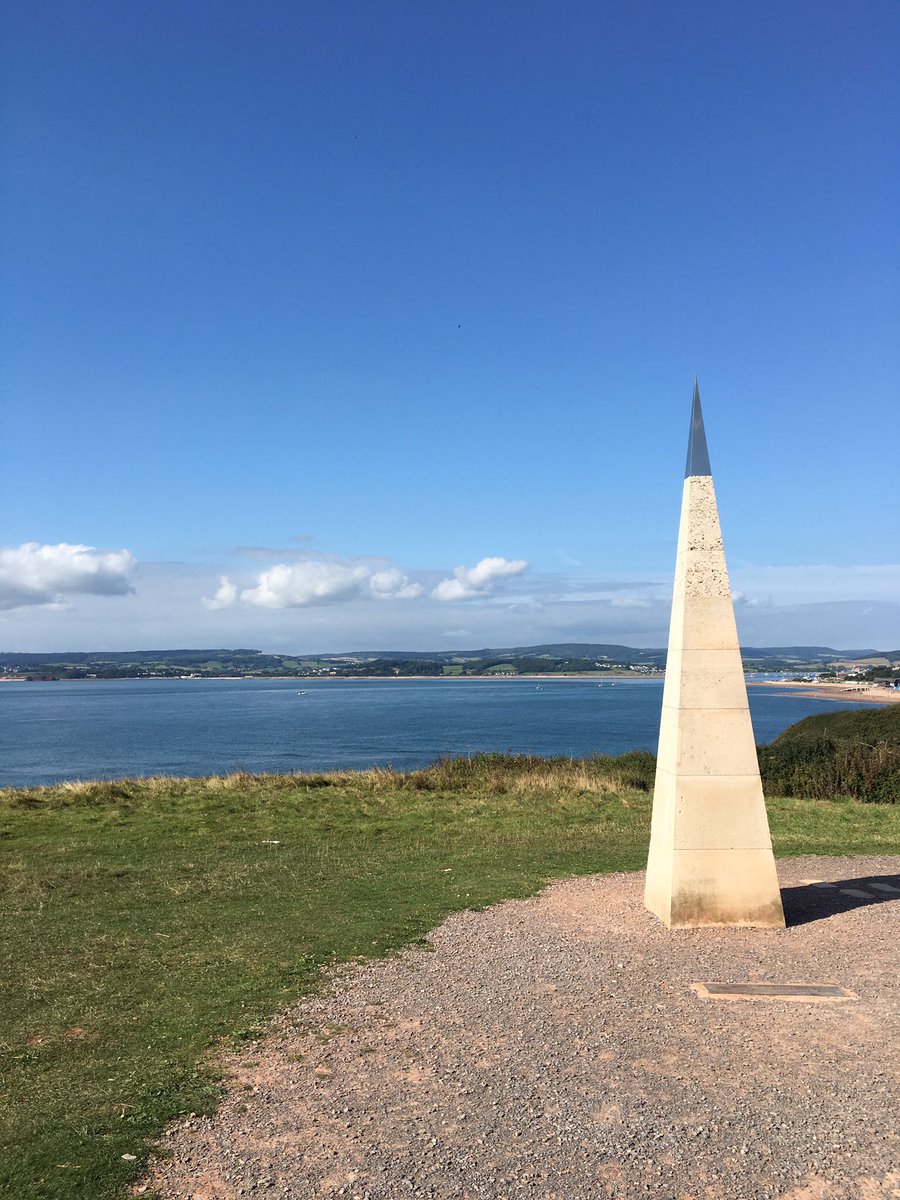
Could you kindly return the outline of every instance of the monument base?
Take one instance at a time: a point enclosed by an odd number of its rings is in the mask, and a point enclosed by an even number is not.
[[[756,849],[674,850],[671,854],[671,883],[654,878],[649,865],[645,904],[668,928],[690,928],[732,926],[763,928],[784,928],[785,920],[771,848]]]

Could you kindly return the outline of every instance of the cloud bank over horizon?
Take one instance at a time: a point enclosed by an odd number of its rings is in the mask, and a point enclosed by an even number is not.
[[[466,567],[406,570],[383,557],[349,558],[301,549],[293,559],[246,572],[247,555],[234,552],[230,571],[203,564],[139,562],[131,550],[101,550],[86,544],[24,545],[0,550],[0,647],[7,649],[120,649],[210,645],[250,646],[293,653],[338,652],[355,649],[435,649],[455,642],[461,647],[516,645],[577,641],[663,646],[667,638],[672,581],[667,573],[608,576],[576,566],[541,573],[525,560],[489,555]],[[738,628],[744,645],[830,645],[837,649],[878,648],[890,650],[900,645],[900,564],[812,565],[759,565],[740,563],[731,574]]]

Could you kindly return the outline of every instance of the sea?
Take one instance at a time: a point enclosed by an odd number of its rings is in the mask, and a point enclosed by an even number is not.
[[[493,752],[576,757],[656,749],[663,685],[661,679],[477,679],[309,680],[295,679],[80,681],[0,684],[0,786],[30,787],[66,781],[161,775],[196,776],[237,772],[307,772],[384,767],[406,770],[424,766],[441,757]],[[801,695],[773,684],[748,689],[756,742],[767,742],[802,717],[853,705]]]

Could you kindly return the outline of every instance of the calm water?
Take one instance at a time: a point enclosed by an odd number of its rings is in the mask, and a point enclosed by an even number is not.
[[[68,780],[161,774],[190,776],[235,771],[288,772],[391,765],[402,770],[425,765],[440,756],[492,751],[577,756],[642,749],[655,751],[662,695],[662,680],[625,680],[598,684],[596,680],[569,680],[227,681],[115,681],[0,684],[0,785],[29,786]],[[757,742],[766,742],[803,716],[842,707],[834,702],[787,694],[774,687],[752,687],[750,702]]]

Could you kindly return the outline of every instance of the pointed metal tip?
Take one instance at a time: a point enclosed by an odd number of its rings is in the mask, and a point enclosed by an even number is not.
[[[707,476],[711,475],[707,444],[700,400],[698,379],[695,375],[691,421],[685,473],[685,478],[696,476]]]

